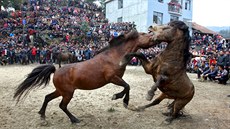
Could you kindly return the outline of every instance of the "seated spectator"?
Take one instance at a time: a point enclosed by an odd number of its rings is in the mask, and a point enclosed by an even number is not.
[[[218,72],[218,70],[215,66],[215,64],[211,64],[209,69],[203,72],[203,74],[201,74],[201,76],[203,80],[207,80],[208,77],[210,81],[216,80],[215,79],[215,78]]]
[[[206,64],[205,60],[204,62],[203,60],[200,66],[196,66],[198,67],[197,70],[197,78],[200,79],[202,72],[203,74],[205,70],[206,72],[209,68]]]
[[[217,76],[214,78],[219,81],[219,84],[224,84],[224,86],[229,78],[228,75],[228,71],[225,69],[223,65],[219,65],[218,68],[219,70]]]

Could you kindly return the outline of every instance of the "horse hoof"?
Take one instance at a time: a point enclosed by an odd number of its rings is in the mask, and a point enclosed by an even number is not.
[[[168,125],[171,124],[171,123],[173,119],[172,117],[168,117],[170,118],[166,118],[164,122],[164,124]]]
[[[49,126],[49,122],[44,119],[43,119],[41,123],[39,124],[42,126],[47,126],[45,127]]]
[[[145,108],[144,107],[140,107],[128,106],[128,109],[132,111],[140,112],[144,111]]]
[[[144,106],[141,106],[137,108],[136,111],[141,112],[142,112],[146,109],[145,108]]]
[[[45,114],[40,111],[37,113],[40,114],[40,118],[43,120],[45,120],[46,117]]]
[[[153,99],[154,93],[153,95],[147,94],[146,99],[147,101],[151,101]]]
[[[116,95],[113,95],[112,100],[116,100],[117,99]]]
[[[72,125],[73,124],[78,123],[80,123],[80,120],[76,119],[75,119],[71,120]]]
[[[124,103],[123,102],[123,106],[126,108],[128,108],[128,104]]]

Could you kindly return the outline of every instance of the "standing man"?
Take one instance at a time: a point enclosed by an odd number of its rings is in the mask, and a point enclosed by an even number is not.
[[[226,64],[224,52],[222,50],[221,52],[220,50],[219,55],[217,58],[217,63],[218,67],[220,65],[226,66],[225,62]]]

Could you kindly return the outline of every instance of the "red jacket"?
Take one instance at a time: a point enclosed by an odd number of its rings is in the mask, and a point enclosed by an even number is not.
[[[35,57],[36,53],[36,48],[32,48],[32,52],[31,50],[32,55],[34,55]]]

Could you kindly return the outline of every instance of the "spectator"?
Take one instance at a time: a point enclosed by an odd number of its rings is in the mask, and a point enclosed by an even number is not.
[[[206,62],[204,61],[202,61],[201,65],[197,65],[197,78],[200,79],[201,78],[201,74],[203,74],[205,70],[206,72],[209,68],[206,64]]]
[[[210,80],[211,81],[215,80],[215,78],[218,72],[218,70],[215,66],[215,64],[211,64],[209,69],[205,71],[201,74],[202,80],[207,80],[208,77]]]
[[[225,52],[221,51],[220,50],[219,55],[217,59],[217,63],[218,67],[220,65],[226,66],[225,62],[226,64],[224,53]]]
[[[219,81],[219,84],[224,84],[225,86],[228,79],[229,79],[228,75],[228,71],[226,69],[225,70],[223,65],[219,65],[218,68],[219,70],[217,76],[214,78]]]
[[[225,62],[225,67],[228,72],[229,72],[230,66],[230,55],[229,51],[226,51]]]

